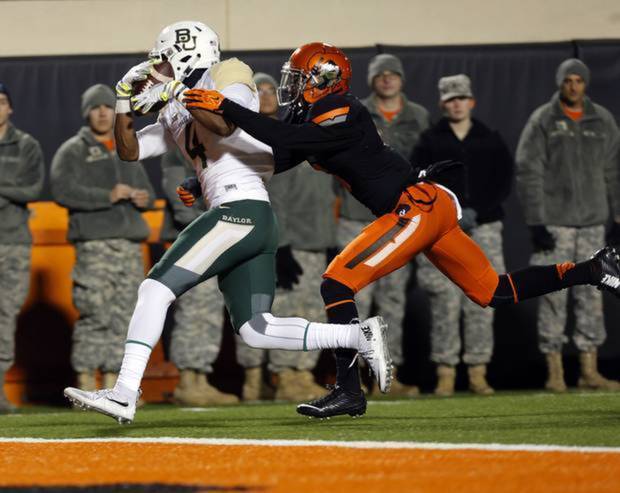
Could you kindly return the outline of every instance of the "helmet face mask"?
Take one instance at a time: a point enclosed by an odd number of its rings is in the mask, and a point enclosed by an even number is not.
[[[183,81],[196,69],[207,69],[220,60],[219,41],[218,35],[211,29],[203,23],[194,21],[181,21],[165,27],[158,36],[154,47],[149,54],[149,58],[161,60],[170,62],[173,68],[176,80]]]
[[[281,106],[287,106],[297,101],[302,94],[304,88],[309,78],[302,70],[296,69],[292,69],[289,62],[286,62],[283,67],[281,73],[281,79],[280,84],[277,90],[277,94],[278,104]]]

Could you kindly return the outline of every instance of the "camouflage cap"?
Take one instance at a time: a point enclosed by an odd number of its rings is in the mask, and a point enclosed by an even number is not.
[[[443,102],[456,97],[473,97],[473,94],[471,90],[471,82],[469,77],[464,74],[459,74],[455,75],[440,78],[438,86],[440,97],[440,101]]]

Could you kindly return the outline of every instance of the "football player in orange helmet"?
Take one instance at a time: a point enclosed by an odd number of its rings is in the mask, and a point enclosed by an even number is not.
[[[576,264],[568,262],[554,265],[529,267],[509,274],[498,275],[480,248],[459,226],[460,206],[455,194],[440,184],[442,172],[455,163],[438,163],[423,170],[413,170],[407,161],[383,143],[368,111],[348,90],[351,73],[350,63],[342,51],[325,43],[313,43],[297,48],[283,68],[279,95],[281,104],[293,107],[291,120],[294,124],[273,120],[239,106],[216,91],[190,90],[183,94],[187,108],[216,111],[273,149],[277,173],[307,160],[314,166],[335,175],[346,183],[354,196],[378,217],[327,266],[321,290],[330,323],[347,323],[358,316],[354,298],[355,293],[373,281],[398,269],[422,252],[473,301],[484,307],[514,303],[579,284],[592,284],[620,296],[620,257],[614,248],[607,247],[600,250],[589,260]],[[351,351],[337,349],[337,386],[328,396],[296,408],[302,414],[319,417],[327,417],[340,414],[362,414],[366,409],[366,399],[361,391],[357,366],[351,363]]]

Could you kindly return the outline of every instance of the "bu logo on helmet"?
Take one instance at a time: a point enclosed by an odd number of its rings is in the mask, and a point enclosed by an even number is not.
[[[185,50],[192,50],[196,49],[196,36],[191,36],[190,29],[185,28],[175,30],[176,38],[176,44],[178,44]],[[193,44],[189,45],[190,41]]]

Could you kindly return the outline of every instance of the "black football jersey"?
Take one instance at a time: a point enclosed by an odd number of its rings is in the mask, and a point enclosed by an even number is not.
[[[384,144],[367,109],[352,94],[329,95],[311,106],[304,124],[291,124],[282,122],[251,111],[225,99],[221,106],[225,117],[254,137],[272,147],[276,164],[276,172],[284,171],[306,160],[315,167],[334,175],[344,182],[354,197],[378,216],[393,210],[403,190],[411,179],[411,165],[399,154]]]

